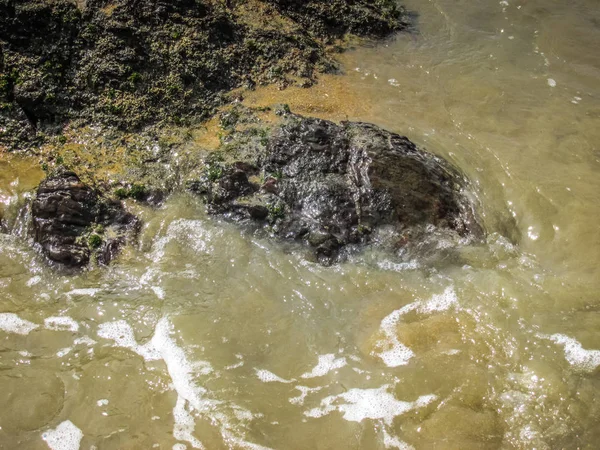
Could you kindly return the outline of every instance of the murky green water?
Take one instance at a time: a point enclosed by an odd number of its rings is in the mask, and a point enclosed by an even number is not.
[[[116,264],[72,277],[50,271],[28,243],[22,226],[0,237],[0,447],[8,449],[181,449],[185,448],[366,449],[390,448],[441,449],[596,449],[600,440],[600,56],[600,9],[596,0],[556,1],[408,1],[404,3],[418,14],[419,34],[343,55],[348,74],[342,82],[350,97],[336,99],[350,119],[370,121],[403,134],[456,163],[473,179],[489,233],[486,245],[426,248],[397,261],[383,255],[368,255],[347,264],[326,268],[308,263],[272,242],[253,238],[233,226],[206,217],[201,203],[185,195],[174,196],[161,210],[139,210],[145,222],[138,247],[128,248]],[[0,161],[0,201],[11,218],[41,175],[28,162]],[[341,114],[321,106],[340,89],[327,90],[327,77],[313,99],[293,106],[327,116]]]

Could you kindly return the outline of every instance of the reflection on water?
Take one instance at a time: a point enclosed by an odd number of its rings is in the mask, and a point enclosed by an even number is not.
[[[342,80],[324,77],[318,90],[261,91],[247,95],[247,102],[287,101],[297,111],[327,117],[370,121],[402,134],[453,161],[473,179],[489,233],[486,244],[460,246],[451,252],[439,247],[401,261],[370,254],[340,266],[323,267],[304,262],[299,255],[205,216],[202,204],[187,195],[174,196],[162,209],[141,211],[145,224],[139,245],[128,249],[114,265],[73,276],[61,276],[47,269],[19,229],[0,236],[0,447],[9,449],[274,448],[280,449],[413,448],[417,449],[596,448],[600,435],[600,320],[598,294],[600,286],[600,149],[600,12],[595,1],[408,1],[407,6],[418,13],[418,34],[342,55],[347,74]],[[13,229],[15,212],[42,175],[32,162],[1,161],[0,200],[6,228]]]

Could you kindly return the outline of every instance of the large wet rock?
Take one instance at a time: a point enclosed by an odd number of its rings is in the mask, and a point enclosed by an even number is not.
[[[297,82],[304,86],[314,84],[318,73],[335,71],[337,66],[326,47],[347,32],[363,36],[383,37],[407,27],[406,13],[395,1],[349,0],[264,0],[260,1],[166,0],[147,1],[129,0],[17,0],[0,0],[0,145],[17,149],[36,143],[43,138],[35,130],[60,133],[65,123],[72,121],[80,125],[101,124],[130,130],[159,122],[180,124],[204,119],[214,113],[215,108],[227,101],[227,92],[238,87],[277,82],[281,87]]]
[[[208,160],[204,178],[191,186],[206,197],[209,212],[240,222],[259,225],[282,239],[304,242],[322,263],[330,263],[367,244],[380,244],[397,249],[433,230],[446,229],[459,236],[480,236],[482,232],[473,207],[464,192],[468,182],[461,173],[444,160],[420,149],[405,137],[389,132],[370,124],[345,122],[340,125],[327,121],[288,114],[283,124],[275,128],[270,135],[260,130],[249,133],[261,135],[262,148],[256,149],[251,140],[238,139],[233,135],[226,154],[220,158],[226,160],[229,153],[242,158],[232,163],[225,163],[214,156]]]
[[[88,264],[92,254],[96,255],[98,262],[106,264],[112,260],[126,241],[127,234],[136,231],[139,222],[136,217],[124,210],[120,201],[104,199],[97,191],[83,183],[74,172],[62,168],[44,180],[39,186],[32,207],[32,213],[34,240],[39,243],[43,252],[50,260],[67,266],[78,267]]]

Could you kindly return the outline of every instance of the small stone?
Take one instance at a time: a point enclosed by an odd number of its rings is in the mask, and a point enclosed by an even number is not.
[[[263,220],[267,218],[269,214],[269,210],[265,206],[259,205],[253,205],[248,208],[248,211],[251,217],[252,218],[256,220]]]
[[[276,194],[278,190],[277,181],[275,178],[270,177],[265,181],[261,187],[262,190],[266,192]]]
[[[242,161],[236,161],[233,165],[233,166],[236,170],[244,172],[249,175],[257,174],[258,170],[259,169],[255,166],[246,162]]]
[[[318,230],[311,232],[308,237],[308,241],[310,245],[314,247],[319,247],[317,246],[321,245],[331,238],[330,234],[326,232]]]

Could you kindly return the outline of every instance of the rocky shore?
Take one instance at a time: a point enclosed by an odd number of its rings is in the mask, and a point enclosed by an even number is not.
[[[252,89],[259,84],[311,87],[320,74],[339,70],[333,55],[349,45],[348,36],[383,38],[407,27],[406,12],[393,0],[260,0],[88,1],[0,0],[0,144],[5,151],[20,150],[40,156],[46,177],[39,186],[31,207],[31,235],[45,256],[52,262],[71,267],[85,267],[92,259],[107,265],[127,241],[134,238],[141,222],[124,207],[125,198],[157,207],[173,191],[186,189],[204,198],[209,214],[223,217],[257,233],[308,248],[307,257],[326,265],[340,261],[368,246],[378,246],[389,252],[397,252],[436,229],[473,239],[483,235],[476,209],[465,194],[469,183],[455,167],[414,145],[409,139],[365,123],[337,123],[293,114],[285,104],[277,108],[248,108],[241,105],[239,88]],[[218,113],[218,150],[204,148],[190,139],[193,127]],[[183,136],[172,139],[174,128]]]
[[[218,149],[188,155],[186,161],[179,166],[176,185],[202,197],[209,213],[235,223],[259,237],[274,237],[280,242],[306,248],[306,258],[326,265],[342,261],[368,247],[375,247],[392,254],[401,252],[439,230],[467,239],[481,239],[483,232],[475,207],[466,194],[470,183],[460,172],[445,161],[419,148],[407,138],[366,123],[348,122],[338,123],[295,115],[285,105],[273,111],[253,110],[239,106],[221,115],[221,127],[226,132]],[[135,237],[140,222],[123,205],[124,198],[154,206],[170,193],[168,189],[136,182],[112,188],[94,188],[84,183],[74,172],[59,166],[40,183],[32,208],[34,239],[49,259],[67,266],[85,266],[93,256],[101,265],[110,262],[125,243]],[[156,161],[147,163],[150,172],[173,166]]]
[[[169,0],[161,1],[115,0],[0,0],[0,147],[15,150],[34,147],[47,140],[49,136],[60,136],[65,125],[77,126],[95,124],[131,131],[150,125],[176,125],[197,123],[213,115],[217,107],[231,101],[230,90],[240,87],[252,88],[259,84],[275,83],[282,87],[295,83],[307,87],[315,83],[318,74],[338,70],[333,55],[345,47],[343,39],[348,35],[382,38],[407,27],[406,12],[393,0]]]

